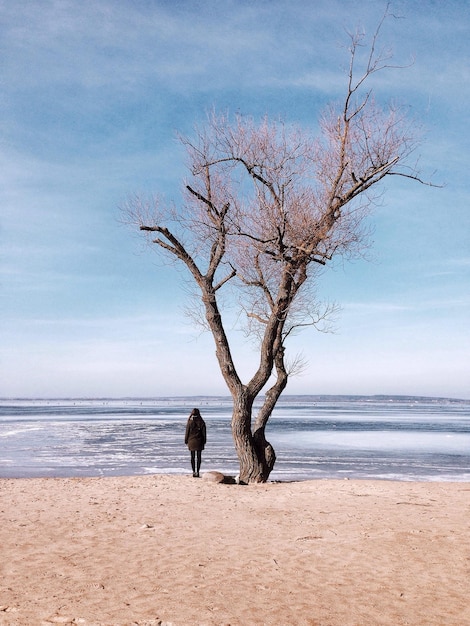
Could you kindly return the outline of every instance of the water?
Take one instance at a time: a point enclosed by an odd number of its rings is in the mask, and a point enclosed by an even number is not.
[[[133,475],[155,473],[187,474],[190,468],[188,451],[184,443],[184,433],[187,417],[194,406],[198,406],[207,424],[208,442],[203,455],[203,470],[217,470],[233,476],[238,473],[238,464],[230,432],[231,401],[226,398],[203,398],[199,397],[135,400],[0,400],[0,477],[91,476]],[[280,401],[268,425],[267,436],[276,450],[277,462],[270,480],[294,480],[332,478],[366,478],[404,480],[470,481],[470,401],[381,398],[318,398],[297,396],[284,398]]]

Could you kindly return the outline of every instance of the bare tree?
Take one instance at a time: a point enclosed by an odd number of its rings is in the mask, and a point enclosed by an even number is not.
[[[213,336],[220,370],[233,399],[232,432],[240,466],[240,483],[266,482],[275,463],[275,452],[265,435],[266,425],[294,367],[289,367],[286,358],[286,339],[295,329],[305,325],[315,325],[328,316],[329,310],[320,311],[312,290],[320,271],[336,257],[360,254],[367,242],[364,221],[380,192],[380,183],[386,176],[399,175],[421,181],[416,170],[406,163],[416,143],[405,116],[395,107],[379,108],[367,87],[371,75],[389,67],[389,55],[375,51],[379,26],[369,48],[369,55],[359,75],[356,68],[358,52],[363,43],[363,35],[352,35],[346,93],[341,106],[330,106],[320,120],[320,131],[316,137],[306,130],[266,118],[258,122],[246,117],[211,114],[203,128],[198,130],[194,139],[182,139],[188,154],[190,177],[185,184],[183,205],[177,208],[135,198],[125,207],[128,217],[151,236],[153,244],[186,267],[199,295],[206,324]],[[258,341],[259,363],[248,382],[243,382],[236,367],[221,313],[221,293],[233,293],[232,288],[240,295],[239,308],[245,319],[247,332]],[[260,396],[262,402],[260,410],[253,416],[254,401]]]

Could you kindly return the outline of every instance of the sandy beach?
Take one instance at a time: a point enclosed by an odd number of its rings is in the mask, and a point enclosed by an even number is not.
[[[16,625],[82,624],[86,626],[298,625],[345,626],[388,625],[463,626],[470,623],[470,483],[432,483],[336,480],[273,483],[247,486],[220,484],[190,476],[149,475],[134,477],[0,480],[0,527],[1,563],[0,624]]]

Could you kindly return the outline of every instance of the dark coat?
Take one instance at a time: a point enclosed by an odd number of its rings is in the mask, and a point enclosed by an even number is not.
[[[191,415],[188,419],[185,435],[185,441],[190,451],[203,451],[206,443],[206,426],[202,417],[198,417]]]

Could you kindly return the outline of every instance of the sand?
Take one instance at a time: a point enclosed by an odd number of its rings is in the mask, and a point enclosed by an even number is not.
[[[462,626],[470,623],[470,484],[329,480],[276,483],[246,486],[218,484],[189,476],[150,475],[135,477],[0,480],[0,543],[1,549],[0,624],[17,625],[82,624],[86,626],[298,625],[345,626],[387,625]]]

